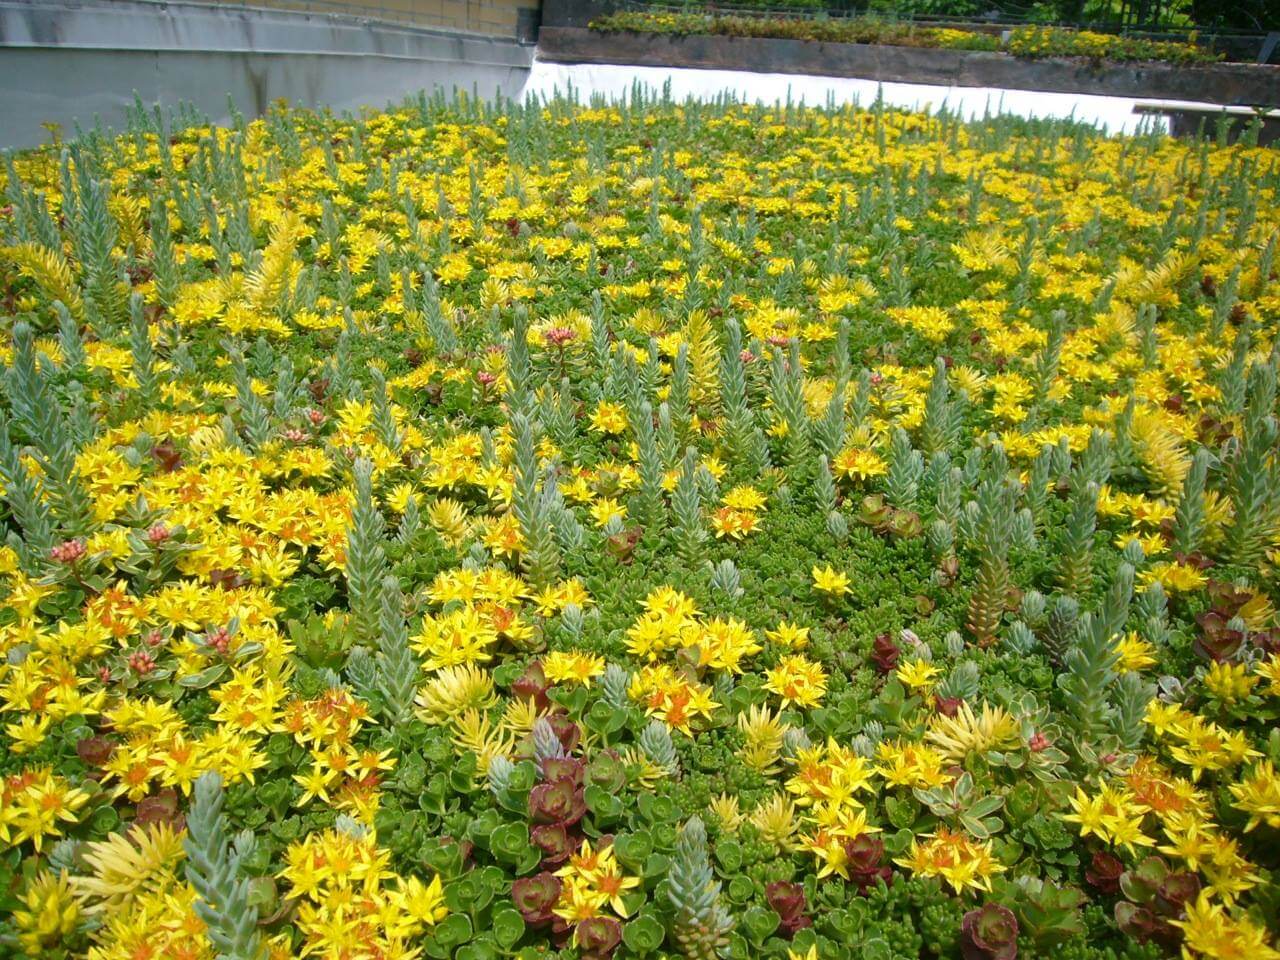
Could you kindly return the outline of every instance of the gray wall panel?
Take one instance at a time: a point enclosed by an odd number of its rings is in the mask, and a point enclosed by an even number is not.
[[[90,127],[97,115],[105,125],[119,128],[136,92],[148,103],[190,101],[217,122],[227,120],[227,94],[246,115],[259,115],[271,101],[282,97],[298,105],[351,109],[367,105],[380,107],[423,89],[475,88],[481,96],[518,95],[528,74],[534,50],[510,39],[409,28],[334,17],[177,4],[163,6],[125,1],[104,7],[0,2],[0,147],[29,146],[49,139],[42,122],[60,122],[69,134],[75,121]]]

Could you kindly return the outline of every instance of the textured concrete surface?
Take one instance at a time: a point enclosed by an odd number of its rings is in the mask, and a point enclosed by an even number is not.
[[[28,3],[0,0],[0,147],[28,146],[47,139],[42,122],[91,125],[98,116],[105,125],[119,127],[136,91],[146,103],[190,102],[217,122],[228,119],[228,93],[246,116],[259,114],[275,99],[339,110],[385,105],[421,90],[462,88],[486,97],[518,94],[528,74],[534,50],[513,40],[456,31],[429,30],[338,16],[177,3],[161,5],[120,0],[107,4]]]
[[[420,26],[461,30],[507,37],[515,36],[516,26],[522,11],[537,13],[537,0],[203,0],[207,2],[232,7],[253,6],[263,8],[302,10],[314,13],[335,13]]]
[[[1130,97],[1162,98],[1225,104],[1280,106],[1280,66],[1221,64],[1187,66],[1151,63],[1105,64],[1070,58],[1023,60],[1007,54],[776,39],[599,32],[580,28],[544,26],[539,37],[538,55],[543,60],[567,63],[604,63],[818,75],[946,86]]]

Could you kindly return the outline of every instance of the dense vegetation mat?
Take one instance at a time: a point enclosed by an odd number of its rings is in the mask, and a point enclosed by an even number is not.
[[[530,957],[1072,958],[1275,957],[1280,859],[1277,379],[1279,157],[1254,146],[1105,136],[1065,122],[709,104],[638,99],[624,105],[522,107],[424,99],[358,120],[283,108],[224,130],[139,112],[119,138],[100,133],[10,158],[0,221],[5,364],[0,442],[6,545],[0,548],[0,954],[45,958]]]
[[[984,32],[945,27],[918,26],[911,23],[870,18],[815,18],[780,16],[772,17],[694,12],[663,12],[639,10],[617,12],[591,21],[590,28],[602,32],[629,31],[679,36],[702,35],[888,45],[968,51],[1005,52],[1021,58],[1076,57],[1098,62],[1162,62],[1189,65],[1218,62],[1223,57],[1192,42],[1157,41],[1144,38],[1054,27],[1027,26],[1011,29],[1007,38]]]

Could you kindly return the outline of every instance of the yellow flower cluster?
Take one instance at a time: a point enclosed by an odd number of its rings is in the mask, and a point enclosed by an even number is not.
[[[1230,730],[1174,705],[1164,705],[1154,700],[1148,707],[1147,720],[1153,735],[1160,741],[1166,743],[1170,756],[1179,763],[1191,768],[1192,779],[1198,782],[1207,771],[1220,771],[1232,769],[1244,762],[1261,754],[1251,746],[1248,735],[1242,730]]]
[[[717,537],[741,540],[758,529],[759,518],[765,507],[766,497],[760,490],[748,485],[740,485],[728,491],[722,499],[722,505],[711,514],[711,525]]]
[[[1069,802],[1073,812],[1061,815],[1063,820],[1077,824],[1082,836],[1094,835],[1106,843],[1120,846],[1132,853],[1139,848],[1152,848],[1181,862],[1188,870],[1200,872],[1205,877],[1205,892],[1229,905],[1261,880],[1252,865],[1240,854],[1238,841],[1221,831],[1212,818],[1208,797],[1189,780],[1175,776],[1153,758],[1143,756],[1120,780],[1101,784],[1096,793],[1079,786]],[[1255,780],[1236,795],[1247,800],[1241,808],[1249,811],[1252,800],[1263,800],[1259,812],[1265,810],[1265,795],[1254,791],[1266,788],[1264,780]],[[1161,844],[1147,825],[1157,825],[1164,836]],[[1264,779],[1268,772],[1260,767],[1259,773]]]
[[[691,679],[668,664],[658,663],[641,667],[634,675],[628,688],[628,695],[640,704],[648,715],[656,717],[669,726],[686,734],[691,734],[692,724],[709,719],[716,708],[720,706],[712,697],[712,691],[708,686]]]
[[[0,842],[10,847],[30,840],[38,852],[47,838],[60,836],[66,824],[76,822],[80,811],[91,798],[87,792],[70,784],[47,767],[30,767],[21,773],[7,776],[0,783]]]
[[[424,929],[434,925],[449,915],[438,875],[426,884],[417,877],[401,878],[389,867],[390,853],[378,845],[375,833],[370,828],[357,835],[333,829],[309,834],[304,840],[291,844],[285,853],[285,865],[278,876],[288,884],[289,896],[298,902],[297,925],[304,937],[303,954],[397,957],[407,960],[418,953],[409,943]]]
[[[906,856],[894,862],[920,875],[940,877],[958,893],[970,887],[979,890],[991,890],[991,876],[1005,871],[1006,867],[995,858],[991,843],[976,840],[966,834],[942,828],[935,832],[913,840]]]
[[[826,691],[827,675],[820,665],[801,654],[782,656],[777,665],[765,671],[765,689],[778,696],[784,706],[795,706],[803,708],[811,708],[819,705]]]
[[[561,891],[553,913],[575,929],[576,944],[576,926],[584,920],[601,916],[606,907],[620,918],[627,918],[633,912],[626,904],[627,894],[641,886],[640,878],[625,874],[616,860],[611,843],[593,847],[589,841],[584,840],[579,851],[569,856],[568,862],[554,873],[561,879]]]

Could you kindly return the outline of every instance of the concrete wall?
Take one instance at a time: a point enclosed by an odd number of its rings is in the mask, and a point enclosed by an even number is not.
[[[0,147],[30,146],[48,139],[42,122],[91,125],[97,115],[105,125],[119,127],[136,91],[148,103],[190,102],[217,122],[228,119],[227,94],[246,115],[260,114],[273,99],[284,98],[299,105],[352,109],[366,105],[381,106],[423,89],[476,89],[481,96],[518,95],[529,71],[534,49],[507,37],[410,27],[344,16],[181,2],[157,3],[128,0],[50,3],[0,0]]]

